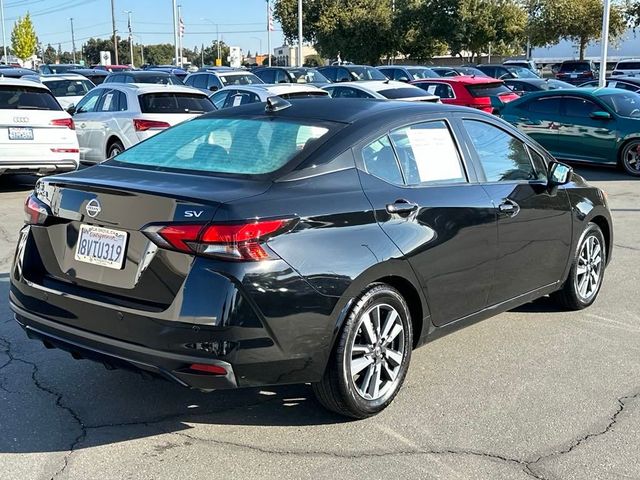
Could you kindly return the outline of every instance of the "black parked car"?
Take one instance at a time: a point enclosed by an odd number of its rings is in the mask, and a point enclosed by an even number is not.
[[[556,79],[528,78],[519,78],[517,79],[508,79],[504,80],[505,84],[516,93],[525,94],[536,91],[541,91],[571,88],[575,88],[576,86]]]
[[[67,71],[66,73],[73,73],[81,75],[88,79],[96,85],[103,83],[105,79],[110,73],[104,70],[97,69],[83,68],[76,69],[72,69]]]
[[[105,364],[143,369],[189,387],[205,390],[264,385],[311,382],[321,404],[341,414],[361,418],[378,413],[392,401],[405,377],[414,346],[550,293],[568,309],[589,307],[598,294],[612,247],[612,223],[604,194],[550,156],[531,139],[499,119],[475,110],[444,105],[356,99],[283,100],[273,96],[268,102],[217,111],[170,128],[93,168],[39,180],[26,205],[26,225],[21,231],[11,275],[10,305],[28,336]]]
[[[481,71],[487,76],[503,80],[511,78],[540,78],[536,73],[527,68],[509,65],[489,64],[479,64],[476,68]]]
[[[563,61],[557,73],[555,74],[557,79],[573,84],[579,85],[598,77],[598,70],[594,62],[587,60],[581,60],[575,61]]]

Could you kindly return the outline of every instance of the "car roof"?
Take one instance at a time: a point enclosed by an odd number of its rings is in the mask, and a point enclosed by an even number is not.
[[[502,81],[498,79],[491,77],[480,76],[466,75],[458,75],[460,76],[443,77],[439,77],[424,79],[415,80],[415,81],[411,83],[419,83],[435,81],[464,84],[464,85],[471,84],[501,83]]]
[[[111,89],[115,88],[132,90],[139,94],[154,93],[189,93],[207,96],[202,91],[188,86],[179,85],[159,84],[137,83],[120,83],[114,82],[112,83],[104,83],[94,87],[97,89]]]
[[[235,90],[240,89],[247,91],[252,91],[256,93],[261,93],[266,92],[275,95],[279,95],[287,93],[310,92],[314,92],[323,91],[323,90],[315,86],[308,84],[296,84],[282,83],[280,84],[260,84],[238,85],[230,85],[218,90],[219,91]]]
[[[77,73],[81,75],[84,73],[88,74],[92,74],[106,76],[112,73],[101,69],[83,68],[75,68],[68,71],[70,73]]]
[[[362,81],[347,82],[343,84],[329,84],[324,87],[329,88],[334,88],[338,86],[347,87],[359,87],[363,89],[372,91],[377,92],[384,90],[392,89],[397,88],[406,88],[410,86],[409,84],[402,82],[390,80],[385,81],[379,80],[364,80]]]
[[[64,74],[39,74],[39,78],[43,83],[47,81],[68,80],[88,80],[80,74],[76,73],[66,73]]]
[[[146,76],[155,76],[160,75],[171,76],[170,73],[159,70],[136,70],[138,71],[130,70],[132,71],[118,72],[113,72],[109,73],[109,76],[116,75],[121,75],[123,74],[137,76],[141,77]]]
[[[32,80],[26,80],[15,78],[4,77],[0,77],[0,86],[20,86],[36,88],[40,88],[44,90],[49,90],[49,88],[42,84]]]
[[[334,99],[327,97],[312,99],[298,99],[286,100],[291,106],[268,114],[282,118],[291,118],[344,123],[352,123],[370,118],[378,118],[383,117],[391,119],[398,119],[405,118],[409,115],[421,113],[436,113],[463,108],[439,103],[411,102],[376,99],[350,99],[344,98]],[[247,116],[251,117],[265,115],[265,102],[236,106],[232,109],[224,109],[206,114],[200,118],[223,116]]]

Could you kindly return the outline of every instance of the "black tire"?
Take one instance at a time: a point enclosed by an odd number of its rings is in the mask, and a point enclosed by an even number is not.
[[[114,140],[109,146],[107,152],[107,159],[113,158],[115,156],[123,151],[124,151],[124,147],[120,141],[118,140]]]
[[[591,305],[596,299],[599,293],[604,277],[606,264],[607,247],[601,229],[594,223],[589,223],[583,233],[573,257],[573,262],[567,279],[560,290],[552,294],[552,298],[561,306],[569,310],[581,310]],[[588,248],[587,242],[593,242],[599,246],[599,262],[594,261],[595,255],[585,264],[583,253],[585,248]],[[592,289],[588,284],[589,291],[585,291],[586,295],[582,293],[580,286],[585,274],[587,277],[587,281],[590,282],[591,271],[595,271],[596,262],[599,267],[597,274],[598,277]]]
[[[628,174],[635,177],[640,177],[640,140],[633,140],[623,145],[620,151],[619,166]]]
[[[413,344],[413,335],[410,313],[405,300],[397,290],[385,284],[376,283],[369,286],[367,290],[361,295],[345,321],[337,340],[322,380],[311,385],[318,400],[324,407],[341,415],[360,419],[372,416],[380,412],[392,402],[402,385],[409,366]],[[378,339],[376,347],[374,342],[368,342],[365,323],[367,319],[375,328],[374,332]],[[364,368],[361,373],[351,374],[355,362],[370,362],[369,366]],[[392,321],[392,326],[385,335],[384,326]],[[369,349],[367,354],[361,350],[365,345]],[[398,329],[400,324],[403,330],[393,335]],[[369,399],[369,392],[374,392]],[[401,348],[402,354],[398,354]],[[372,368],[374,373],[370,374]]]

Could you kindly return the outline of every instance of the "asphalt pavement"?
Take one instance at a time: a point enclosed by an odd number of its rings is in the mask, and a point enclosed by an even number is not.
[[[585,177],[608,192],[614,219],[614,260],[606,272],[603,290],[595,305],[582,312],[561,312],[544,299],[461,330],[415,351],[405,385],[393,404],[378,417],[352,422],[322,410],[307,385],[201,393],[126,371],[109,371],[87,360],[76,361],[64,352],[46,349],[38,342],[29,340],[15,323],[7,304],[9,268],[22,218],[22,204],[34,181],[31,177],[0,178],[0,479],[237,479],[412,478],[429,479],[640,479],[640,306],[640,183],[614,170],[578,168]]]

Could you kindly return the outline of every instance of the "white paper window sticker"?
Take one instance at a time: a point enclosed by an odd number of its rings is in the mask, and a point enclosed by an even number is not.
[[[435,95],[435,92],[437,88],[437,85],[429,85],[427,89],[427,92],[432,95]]]
[[[233,97],[233,101],[232,106],[237,106],[241,105],[242,100],[243,96],[242,94],[237,94]]]
[[[413,152],[421,182],[426,182],[463,179],[464,175],[459,160],[456,148],[449,131],[445,126],[441,128],[419,128],[415,129],[411,128],[407,129],[406,133]]]
[[[105,98],[102,107],[102,111],[109,111],[112,101],[113,97],[113,93],[109,93],[105,95]]]

